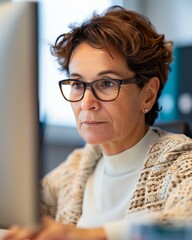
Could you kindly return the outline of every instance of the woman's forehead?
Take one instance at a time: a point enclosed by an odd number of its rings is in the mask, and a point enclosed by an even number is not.
[[[75,48],[71,56],[69,64],[69,72],[71,73],[74,71],[81,70],[84,68],[89,68],[89,70],[93,69],[97,69],[100,71],[110,71],[127,72],[131,72],[128,66],[127,65],[126,59],[115,49],[110,49],[110,53],[107,49],[103,48],[97,48],[92,46],[86,42],[83,42]]]

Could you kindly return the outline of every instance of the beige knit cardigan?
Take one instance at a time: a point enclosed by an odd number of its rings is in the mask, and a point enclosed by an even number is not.
[[[127,208],[125,212],[125,218],[133,214],[141,213],[142,210],[145,213],[155,213],[157,221],[173,223],[177,222],[192,222],[192,140],[184,135],[168,133],[159,129],[154,129],[160,137],[149,147],[147,155],[143,156],[145,159],[144,167],[140,174],[140,178],[138,182],[134,193],[131,199],[127,204]],[[64,162],[46,176],[42,182],[42,208],[43,214],[50,215],[55,218],[58,222],[76,224],[81,215],[83,198],[86,181],[94,169],[102,154],[101,149],[98,145],[92,145],[86,144],[84,148],[73,151]]]

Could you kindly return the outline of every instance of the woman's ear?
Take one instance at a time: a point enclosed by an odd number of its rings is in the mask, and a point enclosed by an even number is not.
[[[160,81],[158,77],[153,77],[151,78],[150,78],[148,82],[144,87],[145,89],[144,88],[145,94],[145,98],[143,104],[143,112],[145,113],[150,111],[154,104],[156,100],[160,85]]]

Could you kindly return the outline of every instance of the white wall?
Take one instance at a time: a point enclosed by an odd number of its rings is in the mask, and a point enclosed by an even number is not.
[[[166,38],[173,41],[177,44],[192,44],[192,1],[190,0],[140,0],[145,2],[143,9],[143,14],[149,18],[155,26],[158,31],[158,32],[163,33],[165,34]]]
[[[192,44],[192,0],[122,0],[124,6],[129,9],[137,11],[149,18],[156,28],[159,33],[164,33],[167,39],[171,40],[180,45],[183,44],[185,45]]]

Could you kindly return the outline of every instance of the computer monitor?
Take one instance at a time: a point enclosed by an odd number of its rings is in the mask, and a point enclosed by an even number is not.
[[[4,2],[0,4],[0,228],[9,227],[10,225],[17,224],[25,226],[37,226],[39,219],[38,199],[39,197],[38,191],[39,165],[39,121],[38,96],[38,30],[37,26],[38,14],[38,7],[36,2]]]

